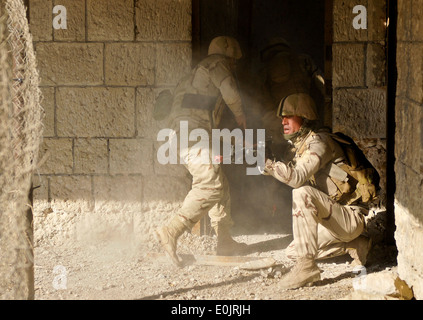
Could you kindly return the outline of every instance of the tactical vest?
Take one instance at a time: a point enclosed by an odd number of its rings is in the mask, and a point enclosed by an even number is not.
[[[356,144],[353,139],[342,133],[338,132],[331,135],[333,139],[340,145],[344,152],[346,161],[339,166],[342,169],[348,174],[348,178],[347,182],[341,181],[331,177],[334,182],[342,192],[340,196],[342,200],[346,200],[346,204],[352,204],[358,202],[360,202],[367,205],[378,200],[378,193],[380,189],[379,183],[380,181],[380,177],[377,171],[365,156],[361,149]]]
[[[344,154],[342,161],[332,161],[325,167],[320,170],[324,170],[328,178],[336,185],[337,191],[329,196],[334,200],[343,205],[362,204],[367,205],[378,200],[378,197],[380,177],[377,171],[367,159],[360,148],[356,144],[353,139],[342,133],[338,132],[330,135],[333,140],[339,144]],[[306,148],[306,140],[313,132],[311,131],[304,139],[302,145],[300,145],[296,152],[296,157],[301,157]],[[315,176],[310,177],[310,185],[316,186]]]

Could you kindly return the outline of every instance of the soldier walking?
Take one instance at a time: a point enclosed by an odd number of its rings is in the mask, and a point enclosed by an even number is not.
[[[246,130],[246,120],[234,74],[236,61],[243,56],[238,41],[231,37],[221,36],[213,39],[209,45],[208,56],[199,63],[188,76],[181,80],[175,89],[171,114],[170,128],[176,132],[175,140],[180,132],[180,121],[187,121],[189,130],[201,128],[211,136],[212,129],[217,128],[221,120],[224,108],[228,107],[232,113],[239,127]],[[190,141],[186,147],[179,146],[178,154],[183,160],[184,165],[193,177],[192,186],[179,211],[168,223],[156,230],[157,237],[175,265],[181,265],[176,253],[177,245],[177,240],[185,231],[190,230],[205,214],[209,214],[212,227],[217,235],[217,255],[234,255],[241,254],[247,245],[234,241],[230,233],[230,229],[233,224],[230,209],[230,195],[228,182],[219,163],[213,163],[211,146],[209,146],[207,161],[199,161],[199,158],[204,159],[204,150],[196,146],[196,142]]]

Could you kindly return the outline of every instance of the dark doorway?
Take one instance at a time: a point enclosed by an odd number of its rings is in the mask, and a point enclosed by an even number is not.
[[[330,65],[327,61],[330,57],[330,35],[331,29],[324,25],[330,15],[325,12],[326,6],[331,13],[332,0],[295,0],[273,1],[251,0],[193,0],[193,61],[194,65],[207,55],[208,46],[213,37],[225,35],[235,37],[239,42],[243,51],[243,57],[238,64],[237,75],[239,84],[243,94],[243,101],[249,121],[253,128],[255,123],[255,114],[250,103],[250,98],[254,93],[254,86],[255,80],[259,75],[262,65],[260,58],[260,52],[273,38],[284,38],[295,52],[310,55],[318,68],[324,72]],[[291,231],[291,189],[270,177],[262,176],[246,176],[244,165],[223,165],[231,187],[232,215],[235,223],[234,230],[244,233],[255,232],[270,232]],[[225,127],[232,129],[235,125],[229,115]],[[330,83],[330,71],[325,79]]]

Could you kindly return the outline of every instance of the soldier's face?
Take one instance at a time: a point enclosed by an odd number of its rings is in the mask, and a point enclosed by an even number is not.
[[[282,116],[283,133],[286,134],[291,134],[295,133],[299,131],[303,123],[303,119],[301,117],[295,116],[284,116],[283,118]]]

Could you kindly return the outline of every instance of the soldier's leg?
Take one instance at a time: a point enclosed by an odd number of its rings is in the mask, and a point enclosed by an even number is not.
[[[328,230],[327,239],[320,239],[328,242],[327,244],[333,243],[337,240],[340,242],[348,242],[358,237],[362,232],[364,228],[364,217],[356,207],[343,206],[337,203],[324,193],[312,187],[306,186],[293,190],[293,231],[296,251],[298,256],[308,256],[316,258],[319,249],[318,236],[318,225],[319,223]]]
[[[231,215],[231,202],[229,184],[221,168],[219,170],[223,188],[221,197],[219,202],[214,205],[209,212],[211,224],[217,236],[217,242],[216,255],[239,255],[244,254],[248,246],[245,244],[236,242],[232,237],[230,232],[233,222]]]
[[[346,253],[345,246],[345,242],[340,241],[329,232],[326,228],[319,224],[318,225],[318,247],[317,254],[315,259],[317,260],[330,258],[345,254]],[[297,253],[295,249],[295,241],[292,241],[285,250],[285,255],[290,259],[295,261],[298,257],[297,258]]]
[[[219,175],[219,166],[211,164],[211,161],[201,161],[195,156],[201,153],[201,149],[195,148],[190,148],[186,158],[186,162],[185,166],[193,177],[191,189],[185,198],[183,203],[177,214],[164,226],[156,230],[156,234],[165,250],[172,260],[174,264],[179,265],[179,260],[176,254],[177,240],[182,233],[186,230],[191,230],[194,225],[214,206],[220,201],[222,195],[223,189],[222,181]]]
[[[296,288],[320,279],[320,271],[315,263],[319,250],[318,233],[319,235],[319,223],[328,230],[331,236],[342,242],[348,242],[358,237],[364,229],[364,220],[359,211],[339,204],[334,201],[324,193],[312,187],[305,186],[293,190],[293,205],[292,209],[293,221],[293,230],[294,244],[297,260],[296,264],[292,270],[282,278],[282,288]]]
[[[371,239],[363,235],[348,242],[343,242],[335,237],[323,226],[319,223],[318,228],[318,251],[315,259],[320,260],[327,259],[343,255],[348,253],[353,259],[352,265],[365,265],[367,261],[367,256],[371,246]],[[293,240],[285,250],[285,255],[290,259],[295,261],[298,257],[295,248],[295,244]]]
[[[191,189],[185,198],[181,208],[179,209],[178,214],[184,221],[184,223],[189,230],[206,214],[221,201],[222,197],[224,196],[225,184],[221,176],[221,166],[214,164],[203,164],[187,164],[187,167],[193,178]],[[212,225],[218,221],[223,220],[227,220],[231,221],[229,216],[225,214],[225,210],[221,209],[218,213],[214,214]],[[227,206],[227,204],[223,204],[222,207]]]

